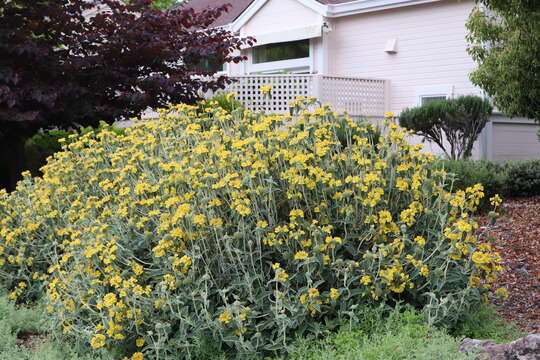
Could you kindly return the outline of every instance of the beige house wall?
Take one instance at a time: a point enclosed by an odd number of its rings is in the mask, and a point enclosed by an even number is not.
[[[326,21],[329,26],[328,33],[324,32],[321,37],[311,39],[310,72],[320,74],[385,79],[391,81],[389,110],[399,114],[403,109],[419,105],[419,95],[429,96],[444,91],[448,96],[470,95],[481,95],[482,91],[470,82],[469,75],[477,66],[467,53],[466,24],[469,15],[475,5],[474,0],[443,0],[436,2],[334,18],[323,19],[318,13],[295,0],[269,0],[240,30],[241,36],[263,34],[314,24],[318,21]],[[473,155],[476,159],[485,156],[494,159],[511,159],[535,156],[539,144],[534,129],[536,125],[511,123],[500,124],[501,117],[493,117],[497,122],[488,126],[475,145]],[[228,71],[230,76],[243,75],[251,72],[249,61],[238,64],[230,64]],[[438,155],[442,153],[436,145],[425,143],[426,150]],[[395,54],[385,51],[388,43],[395,40]],[[416,143],[423,141],[420,137],[412,136],[409,141]],[[247,49],[242,53],[249,55],[251,50]]]
[[[391,110],[398,113],[405,108],[417,105],[417,90],[422,87],[433,86],[453,87],[453,95],[462,94],[479,94],[480,90],[474,87],[469,80],[468,75],[476,66],[466,51],[466,31],[465,23],[474,5],[473,1],[446,0],[440,2],[332,19],[333,30],[328,34],[330,59],[328,72],[339,75],[382,78],[391,80]],[[384,51],[387,40],[396,39],[397,53],[389,54]]]

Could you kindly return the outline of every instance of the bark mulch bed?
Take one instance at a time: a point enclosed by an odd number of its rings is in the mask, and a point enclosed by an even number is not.
[[[505,200],[498,211],[500,215],[494,226],[486,226],[487,222],[486,215],[480,219],[481,231],[486,234],[488,239],[503,258],[503,272],[497,282],[496,287],[504,287],[509,291],[509,297],[505,300],[496,301],[500,314],[504,319],[514,322],[523,331],[530,333],[540,333],[540,197]]]

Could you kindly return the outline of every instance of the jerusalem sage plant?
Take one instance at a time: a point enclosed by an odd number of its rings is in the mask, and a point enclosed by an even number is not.
[[[316,106],[314,99],[297,99],[295,117],[240,110],[229,112],[205,102],[203,107],[180,105],[160,110],[160,121],[140,123],[120,135],[108,130],[70,138],[43,170],[43,178],[25,177],[14,193],[0,195],[1,278],[13,298],[24,300],[46,291],[52,320],[65,336],[85,339],[95,349],[113,349],[135,359],[191,358],[206,338],[219,350],[233,350],[245,357],[277,351],[287,346],[292,335],[321,334],[331,319],[355,319],[355,307],[404,301],[424,310],[431,323],[451,324],[474,302],[486,294],[500,268],[500,256],[475,237],[476,222],[470,217],[483,195],[481,184],[453,194],[444,190],[446,174],[429,166],[434,158],[406,142],[407,131],[391,123],[381,136],[370,127],[337,115],[327,106]]]

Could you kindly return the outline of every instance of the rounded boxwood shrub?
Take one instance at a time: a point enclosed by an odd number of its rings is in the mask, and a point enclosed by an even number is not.
[[[337,319],[354,319],[356,307],[403,301],[422,309],[432,323],[451,324],[486,292],[500,270],[500,257],[474,236],[477,225],[470,216],[483,196],[481,185],[451,194],[443,189],[447,180],[444,171],[430,169],[432,155],[420,153],[421,145],[411,146],[404,139],[408,133],[392,123],[377,140],[366,134],[378,134],[348,119],[343,121],[327,107],[313,107],[309,100],[302,100],[297,118],[248,111],[230,113],[217,106],[196,107],[181,105],[160,111],[160,121],[141,123],[120,134],[105,129],[97,134],[89,133],[69,143],[43,168],[43,178],[25,177],[14,193],[0,195],[1,279],[19,301],[34,297],[45,287],[52,320],[65,335],[81,339],[98,349],[112,349],[134,359],[194,358],[202,345],[235,352],[244,358],[278,351],[286,347],[292,335],[322,334]]]
[[[507,177],[505,191],[507,196],[512,197],[523,197],[540,195],[540,159],[532,159],[528,160],[523,160],[507,164]]]

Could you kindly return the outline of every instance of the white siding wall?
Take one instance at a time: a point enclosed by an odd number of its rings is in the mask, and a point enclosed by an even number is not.
[[[417,106],[415,91],[420,86],[444,86],[449,85],[454,87],[454,94],[477,94],[481,93],[469,82],[468,75],[476,66],[466,52],[466,31],[465,24],[474,4],[471,0],[448,0],[440,2],[332,19],[333,31],[328,35],[329,45],[329,72],[338,75],[364,76],[391,80],[391,110],[398,113],[405,107]],[[397,53],[392,55],[384,52],[386,41],[393,38],[397,39]]]

